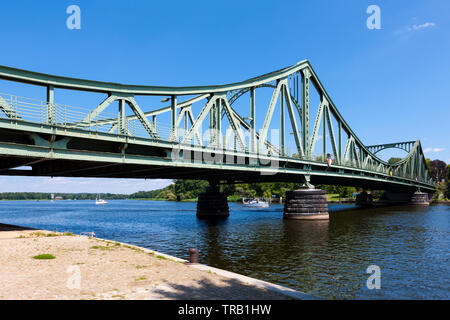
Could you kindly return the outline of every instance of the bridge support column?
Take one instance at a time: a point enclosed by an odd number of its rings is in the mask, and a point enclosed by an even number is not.
[[[401,193],[396,193],[388,191],[386,191],[385,194],[388,202],[396,204],[398,204],[405,205],[403,204],[418,205],[427,206],[430,204],[429,195],[428,193],[420,192],[422,191],[417,191],[413,193],[409,192]]]
[[[206,192],[199,195],[197,205],[197,217],[201,219],[226,219],[229,215],[229,209],[228,204],[227,197],[225,193],[220,192],[219,187],[215,184],[211,184],[210,189]]]
[[[410,199],[409,204],[414,205],[428,206],[430,203],[429,197],[428,193],[418,191],[411,195]]]
[[[363,191],[356,196],[356,204],[359,206],[365,207],[369,207],[373,206],[373,195],[364,191]]]
[[[325,192],[324,190],[318,189],[301,188],[296,190],[286,192],[286,197],[283,218],[286,219],[311,220],[329,220],[328,207]]]

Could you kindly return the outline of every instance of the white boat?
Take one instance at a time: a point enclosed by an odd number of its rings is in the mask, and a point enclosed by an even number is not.
[[[251,199],[247,202],[244,202],[243,205],[244,207],[259,208],[267,208],[269,207],[269,203],[266,201],[259,199]]]
[[[106,200],[100,199],[98,195],[97,196],[95,204],[98,205],[103,204],[107,204],[108,202]]]

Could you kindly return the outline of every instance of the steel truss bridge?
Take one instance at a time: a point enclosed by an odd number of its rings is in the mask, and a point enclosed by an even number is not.
[[[0,94],[0,174],[7,175],[85,177],[203,179],[227,183],[277,181],[355,186],[372,189],[411,191],[434,191],[435,183],[429,176],[421,144],[417,141],[365,146],[342,117],[309,62],[305,60],[286,68],[244,81],[225,85],[180,87],[129,85],[56,76],[0,66],[0,79],[41,87],[43,99],[32,99],[10,94]],[[71,107],[56,99],[59,90],[67,93],[67,89],[77,92],[89,92],[103,97],[90,108]],[[377,152],[389,148],[400,148],[407,154],[401,161],[391,164],[377,157]],[[257,130],[257,114],[264,119],[261,130]],[[158,102],[152,105],[139,101],[149,97]],[[315,104],[312,97],[314,92],[318,98]],[[329,157],[333,160],[330,166],[326,163]]]

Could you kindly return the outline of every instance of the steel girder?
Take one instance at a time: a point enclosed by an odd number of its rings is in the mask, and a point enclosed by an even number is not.
[[[333,157],[333,166],[357,169],[388,177],[395,176],[427,184],[431,187],[435,184],[428,175],[424,155],[419,141],[413,141],[383,145],[365,146],[345,121],[330,98],[309,62],[305,60],[292,66],[241,82],[226,85],[210,86],[183,87],[138,86],[61,77],[0,66],[0,79],[16,81],[42,86],[47,89],[47,100],[42,103],[46,115],[41,117],[42,121],[31,121],[41,124],[41,132],[44,133],[43,124],[48,125],[53,128],[60,127],[71,129],[92,131],[92,127],[109,126],[105,133],[113,140],[115,135],[124,136],[128,139],[133,139],[133,132],[130,128],[131,121],[137,120],[145,130],[150,140],[163,147],[165,143],[176,143],[180,140],[183,146],[220,149],[228,146],[227,142],[233,133],[235,144],[231,150],[225,148],[224,153],[262,154],[264,147],[271,156],[294,162],[297,158],[311,165],[326,162],[327,142],[331,145],[330,153]],[[54,90],[59,88],[104,93],[107,97],[78,121],[66,121],[66,114],[54,100]],[[6,99],[0,96],[0,109],[15,128],[19,122],[29,122],[22,111],[23,105],[15,99]],[[170,96],[171,105],[143,112],[134,97],[143,95]],[[376,153],[387,148],[399,148],[408,152],[407,157],[396,163],[388,163],[377,157]],[[278,129],[280,133],[279,147],[267,138],[276,107],[280,108]],[[247,93],[250,95],[249,122],[232,105]],[[265,108],[257,103],[258,88],[273,88],[269,105]],[[119,110],[116,118],[112,117],[99,118],[113,101],[119,101]],[[209,116],[209,129],[213,129],[215,133],[211,135],[209,145],[203,145],[201,130]],[[291,135],[285,136],[286,123],[292,128],[293,139],[296,149],[295,155],[285,152]],[[320,97],[320,102],[316,113],[312,114],[310,92],[315,89]],[[267,113],[260,133],[256,132],[256,115],[258,110]],[[170,123],[157,125],[156,116],[170,112]],[[315,156],[315,148],[319,138],[320,127],[322,127],[322,145],[321,156]],[[158,132],[165,124],[171,129],[169,135],[164,139]],[[196,118],[192,109],[194,104],[203,104]],[[125,116],[125,103],[134,111],[132,116]],[[342,152],[342,133],[348,135],[343,154]],[[310,119],[314,115],[315,121],[312,133],[310,129]],[[222,125],[224,116],[228,120],[229,128]],[[285,122],[285,112],[287,108],[289,121]],[[187,99],[183,101],[183,96],[194,96]],[[184,129],[180,127],[184,118]]]

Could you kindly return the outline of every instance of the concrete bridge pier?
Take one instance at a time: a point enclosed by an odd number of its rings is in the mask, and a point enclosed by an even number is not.
[[[286,219],[309,220],[328,220],[329,218],[327,200],[324,190],[304,187],[306,188],[300,188],[296,190],[286,192],[286,199],[285,201],[283,218]]]
[[[226,219],[229,215],[229,210],[227,198],[226,194],[221,192],[217,181],[210,181],[210,187],[208,191],[199,195],[197,205],[197,212],[196,214],[199,219]]]
[[[410,196],[410,199],[409,204],[414,205],[427,206],[430,204],[429,195],[428,193],[420,192],[422,191],[418,190]]]
[[[361,192],[356,196],[356,203],[358,206],[365,207],[369,207],[373,206],[373,196],[371,193],[367,193],[365,190]]]

